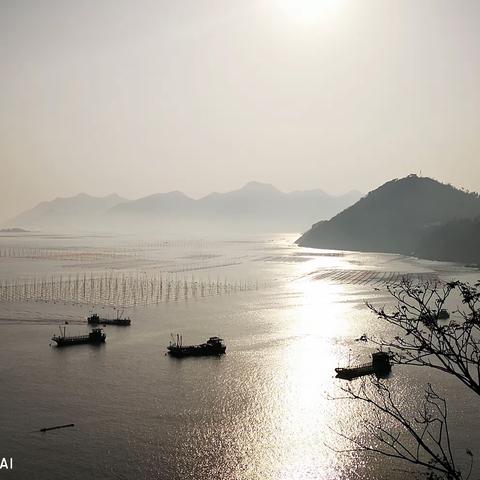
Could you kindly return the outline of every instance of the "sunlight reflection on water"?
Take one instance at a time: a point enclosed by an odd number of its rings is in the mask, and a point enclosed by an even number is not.
[[[134,322],[128,331],[107,327],[108,342],[102,349],[74,348],[59,353],[47,345],[58,323],[68,320],[73,331],[87,328],[79,322],[92,307],[42,303],[2,304],[0,366],[5,383],[10,386],[0,394],[0,448],[20,457],[19,476],[37,470],[39,480],[62,478],[134,478],[159,479],[284,480],[404,478],[386,461],[335,452],[348,446],[334,431],[344,431],[353,436],[364,435],[360,417],[369,413],[359,405],[330,398],[339,396],[341,381],[334,378],[336,366],[368,360],[373,346],[355,341],[362,333],[382,335],[388,333],[363,304],[366,298],[385,303],[386,296],[369,285],[315,280],[313,274],[328,268],[343,271],[372,268],[388,271],[428,271],[425,265],[393,255],[360,254],[300,249],[284,241],[270,242],[175,244],[174,250],[154,243],[148,265],[139,258],[137,267],[143,271],[181,262],[202,259],[198,278],[255,278],[272,280],[273,288],[180,301],[129,310]],[[182,332],[185,341],[196,343],[218,333],[227,340],[227,354],[222,358],[187,359],[180,361],[163,356],[171,332]],[[390,379],[403,403],[409,403],[425,380],[419,372],[407,375],[399,368]],[[73,421],[77,424],[76,430],[40,437],[25,433],[41,426]],[[42,259],[40,271],[64,269],[60,263]],[[21,272],[36,270],[38,263],[21,261]],[[199,265],[184,263],[185,276]],[[15,273],[14,262],[8,260],[10,274]],[[289,261],[302,255],[306,261]]]

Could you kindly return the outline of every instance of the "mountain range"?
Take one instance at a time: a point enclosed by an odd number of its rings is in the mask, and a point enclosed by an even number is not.
[[[476,193],[465,191],[429,178],[412,175],[404,178],[390,181],[369,193],[354,204],[327,221],[317,222],[295,242],[303,246],[333,249],[411,254],[433,259],[444,260],[454,259],[455,255],[452,251],[447,254],[448,249],[462,249],[465,236],[461,231],[473,231],[476,224],[472,220],[480,215],[480,196]],[[448,245],[442,242],[439,236],[445,235],[448,230],[450,237]]]
[[[95,197],[83,194],[67,198],[57,198],[51,201],[44,202],[6,222],[6,226],[46,230],[103,231],[135,231],[186,232],[222,231],[235,232],[275,232],[304,231],[315,220],[321,218],[329,218],[358,200],[363,195],[355,190],[339,196],[330,195],[319,189],[306,191],[283,192],[268,183],[250,182],[240,189],[224,193],[212,193],[198,200],[191,198],[179,191],[159,193],[133,200],[128,200],[115,194],[104,197]]]
[[[59,197],[49,201],[44,201],[32,208],[19,214],[5,223],[10,227],[16,227],[53,230],[72,229],[76,230],[81,226],[90,224],[95,225],[102,221],[104,215],[109,209],[128,201],[116,194],[112,194],[104,197],[96,197],[88,195],[84,193],[71,197]]]
[[[95,197],[85,194],[43,202],[5,223],[5,227],[37,229],[52,231],[76,231],[182,233],[192,234],[213,232],[230,233],[290,232],[306,230],[312,221],[319,220],[295,242],[302,246],[342,250],[400,253],[430,259],[480,264],[480,254],[477,245],[480,232],[480,196],[427,177],[411,176],[392,180],[364,196],[355,190],[340,196],[328,195],[320,189],[285,193],[268,184],[251,181],[239,189],[224,193],[212,193],[197,200],[178,191],[159,193],[134,200],[128,200],[116,194],[103,197]]]

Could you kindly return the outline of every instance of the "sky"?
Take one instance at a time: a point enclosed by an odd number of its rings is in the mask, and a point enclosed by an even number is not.
[[[271,183],[285,191],[319,188],[337,195],[353,189],[366,192],[390,179],[417,173],[472,190],[480,191],[480,1],[474,0],[249,0],[0,0],[0,190],[0,222],[43,200],[85,192],[97,196],[115,192],[129,198],[179,189],[195,199],[212,191],[229,191],[251,180]]]

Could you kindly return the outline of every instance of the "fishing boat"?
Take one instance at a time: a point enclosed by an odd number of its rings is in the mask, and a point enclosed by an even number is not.
[[[59,335],[55,335],[51,338],[56,343],[58,347],[68,346],[82,344],[99,344],[104,343],[106,339],[106,335],[101,328],[93,328],[91,332],[87,335],[71,336],[66,336],[66,327],[63,328],[59,327],[61,334]]]
[[[419,319],[426,324],[435,324],[439,320],[446,320],[450,318],[450,315],[447,309],[442,308],[437,311],[428,309],[420,314]]]
[[[130,326],[131,322],[130,318],[121,318],[121,313],[115,318],[102,318],[97,314],[95,313],[87,317],[87,323],[91,325],[109,325],[126,326]]]
[[[221,338],[215,336],[208,339],[206,343],[195,345],[183,346],[182,336],[177,334],[175,340],[172,334],[172,340],[167,348],[168,354],[176,358],[191,356],[218,356],[226,353],[226,347]]]
[[[335,368],[336,376],[338,378],[349,380],[362,376],[374,374],[378,376],[382,376],[388,374],[391,370],[390,357],[387,352],[376,352],[372,354],[372,362],[354,367],[341,367]]]

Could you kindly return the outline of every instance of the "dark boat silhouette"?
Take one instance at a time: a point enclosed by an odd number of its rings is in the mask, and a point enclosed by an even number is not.
[[[432,310],[427,308],[426,310],[420,313],[419,318],[422,321],[426,324],[435,324],[439,320],[447,320],[450,318],[450,314],[447,309],[443,308],[436,310]]]
[[[177,335],[175,340],[171,341],[167,349],[169,355],[179,358],[190,356],[216,356],[225,354],[226,350],[226,347],[221,338],[215,336],[208,339],[206,343],[196,345],[184,346],[182,342],[182,336]]]
[[[60,326],[61,335],[53,335],[52,340],[56,342],[58,347],[68,346],[82,344],[100,344],[105,342],[106,335],[101,328],[93,328],[91,332],[87,335],[71,336],[66,336],[66,331],[64,326],[63,332]]]
[[[450,314],[449,314],[448,310],[441,308],[438,313],[438,318],[441,320],[445,320],[450,318]]]
[[[95,313],[87,317],[87,323],[91,325],[109,325],[126,326],[130,326],[131,322],[130,318],[122,318],[119,316],[113,319],[106,318],[102,318],[97,314]]]
[[[343,367],[335,368],[336,376],[338,378],[349,380],[362,376],[374,374],[380,377],[386,375],[391,371],[390,356],[387,352],[376,352],[372,354],[372,362],[370,363],[354,367]]]

